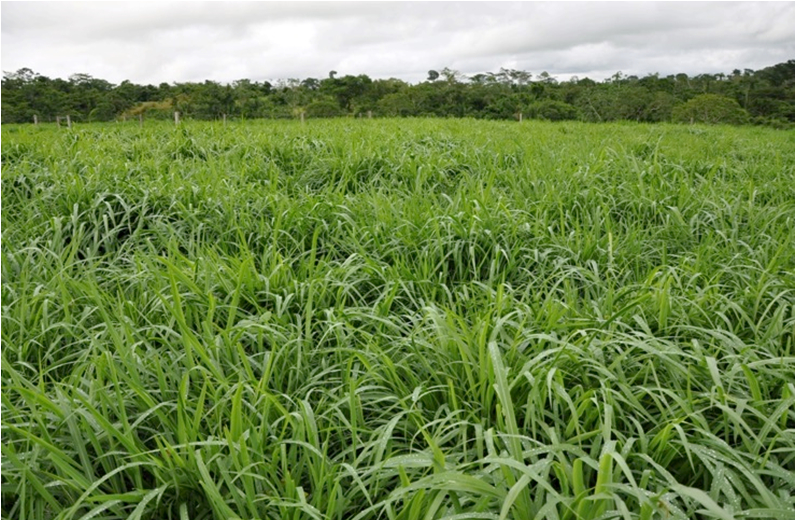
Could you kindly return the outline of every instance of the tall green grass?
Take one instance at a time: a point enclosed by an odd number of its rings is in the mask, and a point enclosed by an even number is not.
[[[794,132],[753,128],[522,123],[422,120],[336,121],[215,124],[81,126],[71,132],[44,127],[2,127],[2,515],[10,519],[554,519],[794,518]]]

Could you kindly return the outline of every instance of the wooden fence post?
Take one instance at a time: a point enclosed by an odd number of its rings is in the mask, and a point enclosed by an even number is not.
[[[224,113],[223,115],[222,113],[223,125],[224,126],[226,126],[227,119],[227,115]]]
[[[57,128],[60,129],[61,127],[60,122],[61,120],[61,116],[56,116],[56,120]]]
[[[34,125],[38,125],[38,119],[37,115],[33,114],[35,115],[33,115]]]
[[[175,110],[174,115],[175,126],[178,126],[180,122],[179,116],[179,112]]]
[[[368,110],[368,119],[372,119],[372,111],[370,110]]]
[[[67,124],[67,128],[71,130],[71,128],[72,128],[70,115],[68,115],[66,116]]]
[[[301,124],[304,124],[305,122],[305,117],[304,112],[301,112],[300,114]]]
[[[523,119],[523,115],[522,112],[519,112],[519,122],[521,123]]]
[[[139,116],[139,127],[143,127],[143,113],[140,113]]]

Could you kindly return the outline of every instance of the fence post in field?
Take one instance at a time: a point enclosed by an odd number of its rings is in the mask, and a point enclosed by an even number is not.
[[[222,113],[223,126],[226,126],[227,119],[227,115],[224,113],[223,115]]]
[[[38,119],[37,115],[33,114],[35,115],[33,115],[34,125],[38,125]]]
[[[304,124],[305,120],[305,117],[304,112],[301,112],[300,115],[301,124]]]
[[[372,111],[370,110],[368,110],[368,119],[372,119]]]
[[[66,116],[67,124],[67,128],[71,130],[71,128],[72,128],[70,115],[68,115]]]
[[[57,128],[60,129],[61,125],[60,127],[61,116],[56,116],[56,120]]]
[[[523,119],[523,115],[522,112],[519,112],[519,122],[521,123]]]
[[[178,126],[180,122],[179,116],[179,112],[175,110],[174,115],[175,126]]]
[[[139,116],[139,127],[143,127],[143,113],[140,113]]]

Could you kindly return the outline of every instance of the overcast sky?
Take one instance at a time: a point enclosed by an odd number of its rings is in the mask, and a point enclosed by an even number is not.
[[[74,73],[85,73],[117,83],[125,79],[138,83],[151,83],[213,80],[223,82],[246,78],[259,81],[286,78],[327,77],[331,69],[340,74],[367,74],[374,78],[396,77],[414,83],[425,79],[428,70],[449,67],[468,75],[503,68],[523,69],[537,75],[544,70],[564,81],[574,75],[602,81],[619,70],[626,74],[718,73],[747,68],[758,69],[794,58],[794,2],[545,3],[541,2],[251,2],[2,2],[2,71],[14,71],[25,66],[45,76],[66,78]]]

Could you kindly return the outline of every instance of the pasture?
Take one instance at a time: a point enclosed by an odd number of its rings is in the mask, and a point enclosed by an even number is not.
[[[429,120],[340,120],[319,121],[188,122],[78,125],[70,131],[45,125],[2,127],[2,517],[12,519],[357,519],[671,519],[794,518],[794,132],[748,127]]]

